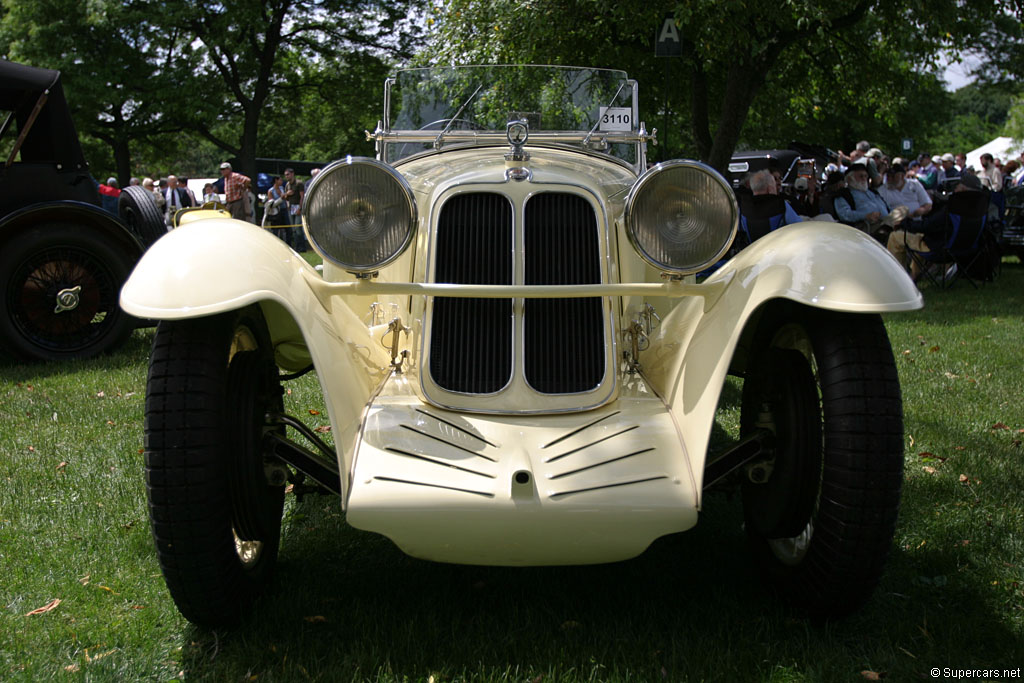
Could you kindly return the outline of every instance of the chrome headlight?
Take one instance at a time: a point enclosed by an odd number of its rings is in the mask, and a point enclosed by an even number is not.
[[[733,240],[737,228],[739,212],[735,196],[725,179],[713,169],[699,162],[676,160],[659,164],[641,176],[630,190],[625,202],[625,224],[630,241],[641,257],[662,271],[683,274],[698,272],[713,264],[727,251]]]
[[[310,243],[323,258],[350,272],[363,273],[378,269],[397,259],[412,241],[416,226],[416,206],[412,190],[406,180],[391,166],[373,159],[351,156],[327,166],[308,187],[303,206],[303,220]]]

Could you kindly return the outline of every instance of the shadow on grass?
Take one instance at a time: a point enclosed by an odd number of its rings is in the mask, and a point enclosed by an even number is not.
[[[318,500],[307,518],[290,529],[276,585],[239,630],[214,634],[191,628],[184,663],[186,674],[208,681],[242,673],[276,680],[425,679],[435,673],[439,679],[531,680],[544,673],[546,680],[776,680],[776,670],[801,674],[797,680],[850,680],[863,669],[886,671],[896,680],[918,678],[934,666],[962,666],[986,657],[1011,667],[1015,636],[994,618],[989,602],[955,579],[961,559],[953,549],[912,556],[897,548],[880,590],[862,611],[840,623],[813,624],[771,594],[752,570],[744,543],[739,502],[720,495],[710,497],[700,523],[690,532],[660,539],[639,558],[621,563],[588,567],[496,568],[435,564],[407,558],[386,539],[346,528],[331,503]]]
[[[115,371],[147,366],[155,328],[140,328],[135,330],[123,346],[114,352],[89,359],[46,362],[26,362],[13,358],[0,349],[0,381],[19,381],[25,377],[44,378],[84,371]]]

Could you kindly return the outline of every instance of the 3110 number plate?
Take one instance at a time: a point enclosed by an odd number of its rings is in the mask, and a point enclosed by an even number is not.
[[[600,119],[599,130],[604,131],[631,131],[633,128],[632,109],[628,107],[600,107],[599,111]]]

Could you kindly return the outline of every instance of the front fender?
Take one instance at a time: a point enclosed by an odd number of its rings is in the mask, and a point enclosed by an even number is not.
[[[712,300],[684,299],[673,308],[650,339],[650,347],[641,357],[645,377],[668,405],[682,433],[687,436],[687,453],[695,476],[701,480],[707,449],[721,390],[743,332],[759,308],[771,300],[786,299],[814,307],[854,313],[909,311],[923,307],[923,298],[900,264],[875,240],[856,229],[834,223],[808,222],[779,229],[760,239],[722,267],[708,282],[726,283],[721,295]]]
[[[889,312],[913,310],[923,307],[923,298],[903,268],[881,244],[861,231],[838,223],[809,221],[784,227],[756,241],[717,271],[707,282],[738,280],[729,284],[734,297],[765,300],[780,297],[825,309],[853,312]]]
[[[364,322],[341,300],[332,300],[329,308],[315,296],[310,284],[321,277],[306,261],[275,236],[254,225],[228,218],[217,217],[190,222],[166,234],[145,253],[121,291],[121,305],[126,311],[140,317],[161,320],[176,320],[216,314],[258,303],[266,315],[278,365],[288,370],[300,369],[312,361],[318,374],[333,429],[341,474],[342,500],[345,500],[354,447],[362,414],[370,397],[390,373],[390,358]]]
[[[301,269],[311,269],[309,265],[278,238],[251,224],[227,218],[215,218],[190,223],[168,233],[143,256],[122,289],[121,306],[128,312],[139,317],[160,320],[192,318],[233,310],[258,301],[271,300],[288,305],[288,296],[301,282]]]

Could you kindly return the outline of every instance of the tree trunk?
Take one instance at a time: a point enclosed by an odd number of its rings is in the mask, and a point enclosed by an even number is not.
[[[725,173],[741,133],[750,108],[764,82],[767,75],[784,48],[780,42],[773,46],[752,62],[737,62],[730,67],[718,122],[710,152],[705,161],[720,172]]]
[[[119,186],[123,188],[129,186],[131,175],[131,157],[129,141],[126,139],[118,138],[112,141],[111,146],[113,150],[115,165]]]
[[[261,108],[254,102],[251,106],[246,108],[243,126],[243,132],[239,148],[238,157],[240,169],[235,169],[252,179],[254,191],[255,191],[257,169],[256,164],[258,131]]]
[[[713,143],[710,131],[708,112],[708,95],[706,74],[698,57],[695,53],[692,58],[691,77],[691,125],[699,159],[708,160],[711,155]]]

